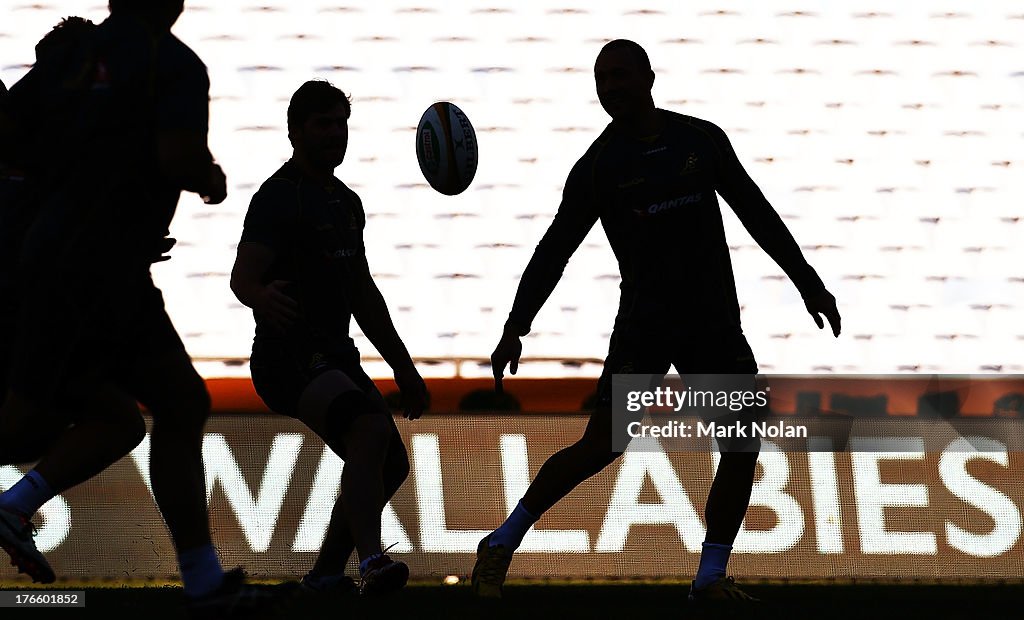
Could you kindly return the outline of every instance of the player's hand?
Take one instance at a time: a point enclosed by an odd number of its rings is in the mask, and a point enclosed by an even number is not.
[[[491,356],[491,363],[495,384],[495,391],[499,394],[503,393],[503,379],[505,366],[509,366],[510,374],[516,375],[522,351],[522,344],[519,335],[506,329]]]
[[[176,243],[176,238],[164,237],[157,248],[157,255],[153,262],[154,263],[163,262],[169,260],[171,257],[168,252],[173,248]]]
[[[299,315],[297,302],[283,291],[291,283],[281,280],[276,280],[263,287],[255,299],[252,307],[257,314],[269,320],[274,326],[283,331],[295,321]]]
[[[419,419],[428,406],[428,392],[424,381],[411,361],[407,366],[394,370],[394,377],[401,394],[402,405],[404,410],[404,418],[411,420]]]
[[[208,182],[208,190],[202,197],[205,204],[221,204],[227,197],[226,176],[219,165],[215,163],[211,163]]]
[[[823,315],[829,324],[835,337],[838,337],[841,331],[841,318],[837,308],[835,297],[826,290],[812,297],[804,299],[806,309],[811,315],[820,330],[825,327],[821,315]]]

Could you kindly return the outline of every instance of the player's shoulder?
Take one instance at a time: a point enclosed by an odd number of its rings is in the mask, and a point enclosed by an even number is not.
[[[614,136],[614,132],[610,130],[610,124],[602,132],[591,144],[581,157],[577,161],[574,165],[571,174],[579,174],[586,170],[591,170],[596,166],[603,153],[605,153]]]
[[[670,128],[674,130],[707,136],[716,140],[726,136],[723,129],[713,122],[708,120],[667,110],[661,110]]]
[[[342,197],[356,207],[360,209],[362,208],[362,201],[358,193],[345,183],[336,177],[334,179],[336,185],[340,190]]]
[[[302,176],[300,170],[289,161],[284,164],[261,184],[253,198],[253,203],[270,201],[277,202],[288,201],[286,202],[297,201],[298,197],[298,187]]]
[[[164,61],[176,63],[186,70],[199,71],[206,72],[206,66],[196,52],[186,44],[176,37],[173,33],[168,32],[161,36],[160,43],[160,50]]]
[[[177,84],[191,90],[205,89],[209,90],[210,82],[207,68],[196,52],[170,32],[161,35],[157,41],[156,50],[157,57],[156,68],[158,80]]]

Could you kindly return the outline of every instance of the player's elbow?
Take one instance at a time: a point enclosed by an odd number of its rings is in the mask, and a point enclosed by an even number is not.
[[[243,265],[236,262],[230,276],[229,285],[230,289],[238,301],[250,308],[253,308],[253,301],[256,290],[260,285],[259,279],[253,276],[250,270]]]
[[[232,271],[229,282],[230,289],[238,301],[247,306],[251,307],[244,294],[245,287],[241,282],[241,276],[238,275],[237,266]]]

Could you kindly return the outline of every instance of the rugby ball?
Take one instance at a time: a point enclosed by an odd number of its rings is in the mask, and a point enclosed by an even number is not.
[[[451,196],[459,194],[469,187],[476,173],[478,160],[478,147],[475,131],[467,116],[455,105],[449,102],[438,102],[431,105],[422,116],[417,127],[416,138],[416,153],[421,172],[431,187],[442,194]]]

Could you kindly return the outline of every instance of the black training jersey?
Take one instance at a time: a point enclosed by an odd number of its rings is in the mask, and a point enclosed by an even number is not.
[[[741,165],[725,133],[711,122],[659,109],[665,123],[661,134],[645,139],[632,138],[610,124],[569,173],[559,210],[522,276],[509,320],[525,333],[560,278],[565,265],[596,222],[600,220],[619,265],[622,282],[616,327],[645,330],[684,329],[740,330],[740,314],[730,257],[716,192],[725,199],[758,244],[780,265],[805,298],[825,289],[781,219]]]
[[[115,264],[127,262],[149,265],[154,249],[167,234],[182,188],[161,175],[157,140],[161,132],[180,130],[208,134],[209,81],[206,69],[197,55],[170,32],[155,35],[133,16],[112,15],[65,52],[43,58],[1,99],[0,110],[14,122],[19,139],[14,163],[22,165],[40,188],[40,199],[47,202],[48,228],[57,229],[57,223],[68,232],[48,235],[37,251],[48,256],[62,249],[77,263],[103,255]],[[73,81],[65,75],[80,66]]]
[[[289,340],[289,346],[302,348],[300,355],[327,354],[343,354],[355,350],[355,344],[348,334],[352,314],[350,301],[349,274],[364,267],[365,255],[363,236],[365,217],[361,201],[357,194],[335,177],[327,186],[304,176],[296,164],[289,161],[264,183],[252,199],[244,222],[241,243],[252,242],[266,246],[275,252],[275,259],[264,278],[264,285],[278,279],[293,283],[285,292],[299,303],[301,317],[288,333],[283,333],[256,315],[256,340]]]

